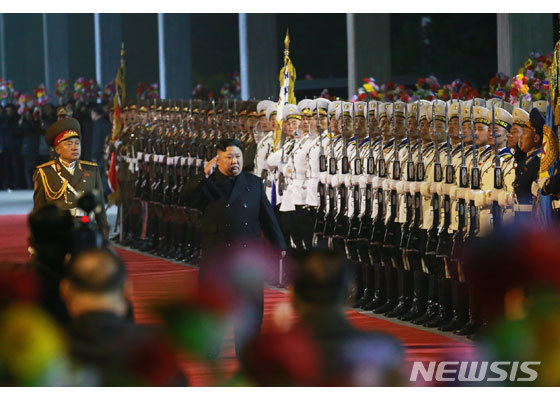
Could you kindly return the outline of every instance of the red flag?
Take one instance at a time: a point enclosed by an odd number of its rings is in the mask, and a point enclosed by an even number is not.
[[[118,187],[118,181],[116,163],[116,157],[115,152],[112,152],[111,155],[110,165],[109,169],[108,178],[108,183],[110,188],[112,192],[116,191]]]

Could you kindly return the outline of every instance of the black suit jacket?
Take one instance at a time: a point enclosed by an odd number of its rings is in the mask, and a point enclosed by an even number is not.
[[[202,247],[204,252],[216,248],[228,248],[236,245],[245,247],[249,244],[262,242],[262,233],[277,249],[286,250],[286,244],[272,208],[265,194],[261,179],[249,173],[243,172],[238,175],[229,198],[225,199],[216,182],[220,175],[215,172],[207,178],[203,174],[193,178],[188,185],[184,186],[180,197],[188,206],[202,210]]]

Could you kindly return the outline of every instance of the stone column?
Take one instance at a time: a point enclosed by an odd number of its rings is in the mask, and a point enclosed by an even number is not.
[[[531,52],[540,52],[542,55],[553,51],[554,43],[553,27],[555,14],[497,14],[497,39],[498,71],[506,74],[510,76],[517,74],[519,68],[521,68]]]
[[[373,76],[377,82],[388,82],[391,78],[391,54],[390,31],[390,14],[347,14],[347,35],[348,75],[348,97],[352,96],[362,84],[361,79],[367,76]]]
[[[277,45],[281,42],[276,39],[276,18],[274,14],[247,14],[239,13],[240,68],[242,92],[242,99],[256,98],[257,99],[276,98],[278,94],[278,74],[281,67],[279,55],[283,54],[283,49]]]
[[[191,18],[190,14],[166,14],[160,13],[158,16],[158,48],[159,70],[159,79],[162,98],[178,99],[190,98],[192,93],[192,49]]]
[[[68,18],[67,14],[55,14],[47,13],[42,15],[43,27],[44,62],[45,68],[45,82],[50,94],[54,93],[54,89],[58,78],[69,78],[69,57],[68,34]]]

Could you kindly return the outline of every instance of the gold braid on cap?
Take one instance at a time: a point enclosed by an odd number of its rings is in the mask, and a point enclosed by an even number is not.
[[[60,198],[65,192],[68,184],[67,180],[63,178],[63,182],[62,186],[59,191],[55,191],[53,190],[52,189],[48,183],[48,180],[42,168],[39,168],[38,170],[42,180],[44,188],[45,188],[45,193],[46,197],[50,200],[56,200]]]

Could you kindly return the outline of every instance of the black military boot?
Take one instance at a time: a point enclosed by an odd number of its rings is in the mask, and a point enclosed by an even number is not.
[[[370,277],[371,273],[371,266],[360,262],[360,275],[362,283],[362,290],[359,292],[360,294],[359,298],[354,302],[353,307],[355,308],[359,308],[364,305],[368,303],[373,299],[374,289],[373,287],[369,286],[372,281]]]
[[[412,305],[412,278],[411,271],[400,269],[397,271],[398,279],[398,303],[396,307],[392,310],[386,313],[386,316],[391,318],[400,316],[406,313],[411,309]]]
[[[378,314],[383,314],[395,308],[398,302],[397,299],[397,270],[391,265],[389,257],[389,262],[385,263],[384,261],[385,269],[385,283],[386,299],[384,303],[378,307],[373,310],[373,313]]]
[[[449,323],[452,318],[451,290],[451,280],[444,277],[443,275],[438,278],[438,297],[439,301],[438,312],[436,316],[429,320],[424,323],[424,327],[438,327]]]
[[[428,279],[428,275],[421,270],[412,270],[413,276],[413,295],[412,306],[410,310],[406,313],[398,317],[401,321],[410,321],[421,316],[426,312],[427,306]]]
[[[413,324],[423,325],[427,321],[431,319],[437,315],[439,303],[438,301],[437,276],[433,273],[428,275],[428,289],[427,293],[428,295],[427,300],[426,311],[421,315],[411,320]]]
[[[468,310],[467,306],[468,302],[468,295],[466,287],[464,283],[458,281],[458,279],[453,279],[451,288],[452,292],[453,309],[452,314],[452,318],[450,322],[439,327],[440,331],[454,331],[462,328],[468,323]]]
[[[373,310],[381,305],[385,303],[386,299],[385,282],[385,271],[383,266],[379,264],[373,264],[373,285],[374,291],[372,299],[367,303],[360,308],[365,311],[369,311]]]
[[[468,316],[468,322],[461,328],[455,331],[454,333],[461,336],[468,335],[472,335],[478,331],[482,326],[482,319],[479,305],[475,295],[469,289],[468,296],[468,303],[469,307]]]

